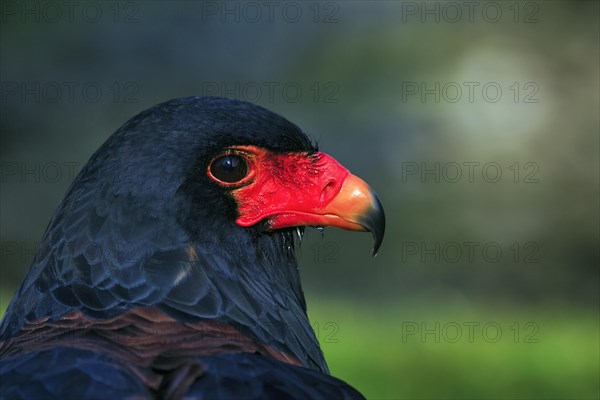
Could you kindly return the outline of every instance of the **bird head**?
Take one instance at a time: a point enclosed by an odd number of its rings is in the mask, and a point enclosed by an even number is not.
[[[230,207],[215,207],[229,212],[227,217],[241,228],[257,227],[260,232],[272,232],[286,228],[310,226],[331,226],[356,231],[371,231],[374,238],[373,256],[375,255],[383,239],[385,224],[383,209],[377,195],[364,181],[352,174],[332,157],[317,150],[300,130],[280,117],[272,128],[281,129],[265,136],[266,127],[254,127],[238,118],[232,118],[244,127],[242,131],[213,146],[200,158],[192,177],[203,189],[208,189]],[[249,114],[251,122],[257,114]],[[254,112],[264,111],[255,106]],[[248,130],[254,134],[250,138],[247,134]],[[271,116],[270,124],[274,122],[275,116]]]

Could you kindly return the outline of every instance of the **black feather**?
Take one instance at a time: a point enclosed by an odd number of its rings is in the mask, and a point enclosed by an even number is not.
[[[285,119],[263,108],[241,101],[218,98],[193,97],[168,101],[142,112],[126,123],[101,146],[75,179],[53,217],[45,233],[38,254],[9,307],[0,326],[0,342],[19,334],[24,324],[45,318],[55,321],[75,310],[97,320],[110,319],[136,307],[157,307],[178,320],[192,322],[208,320],[227,323],[254,340],[297,358],[307,368],[326,373],[328,369],[308,319],[296,261],[292,230],[265,234],[259,227],[243,228],[235,224],[235,203],[223,190],[208,179],[205,172],[212,157],[231,145],[255,145],[279,152],[316,152],[316,147],[300,129]],[[317,393],[302,385],[321,382],[326,387],[334,381],[326,375],[299,373],[287,365],[274,367],[271,360],[244,357],[236,359],[220,358],[204,360],[212,377],[196,387],[218,395],[218,383],[232,379],[229,375],[240,373],[238,381],[254,393],[265,395],[252,381],[260,376],[269,391],[299,390],[300,398]],[[38,393],[58,393],[61,380],[78,370],[82,383],[73,388],[73,397],[92,393],[86,387],[102,388],[107,378],[123,383],[122,392],[104,391],[104,398],[121,398],[128,394],[146,396],[141,387],[124,384],[133,379],[116,367],[109,372],[98,354],[83,359],[83,353],[72,350],[63,354],[73,366],[42,373],[37,378],[48,379]],[[30,362],[56,364],[59,349],[22,356],[2,366],[2,379],[24,379]],[[258,360],[255,371],[247,371],[243,365]],[[29,389],[19,388],[16,393],[25,398]],[[276,383],[289,377],[290,383]],[[107,375],[92,372],[93,367]],[[225,391],[233,396],[239,392]]]

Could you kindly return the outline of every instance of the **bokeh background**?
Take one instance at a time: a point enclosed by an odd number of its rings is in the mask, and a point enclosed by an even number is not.
[[[371,237],[338,230],[308,231],[300,249],[301,269],[311,317],[333,374],[349,382],[371,399],[598,399],[599,395],[599,3],[595,1],[402,2],[398,1],[294,2],[220,2],[134,1],[70,2],[2,1],[0,18],[1,248],[0,308],[3,312],[31,262],[46,225],[72,179],[97,147],[128,118],[160,101],[191,95],[220,95],[254,102],[281,114],[302,127],[329,153],[376,188],[385,207],[388,225],[385,240],[377,258],[370,258]]]

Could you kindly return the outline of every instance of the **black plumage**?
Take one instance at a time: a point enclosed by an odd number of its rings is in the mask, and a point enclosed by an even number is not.
[[[294,152],[315,153],[316,147],[297,126],[263,108],[240,101],[218,98],[193,97],[169,101],[144,111],[126,123],[102,145],[77,176],[48,225],[35,260],[10,305],[0,327],[0,375],[3,381],[3,398],[124,398],[129,396],[179,398],[184,395],[167,384],[181,366],[165,367],[161,382],[150,388],[111,356],[93,349],[68,346],[18,352],[16,340],[29,325],[69,319],[85,320],[86,335],[98,335],[97,322],[113,320],[140,308],[153,309],[180,323],[197,324],[209,321],[232,327],[242,335],[298,361],[298,366],[258,354],[228,353],[197,357],[191,364],[201,366],[200,378],[187,384],[191,398],[351,398],[359,398],[360,394],[328,374],[328,369],[308,319],[295,256],[292,229],[264,233],[259,225],[245,229],[235,224],[236,203],[228,194],[205,175],[210,159],[231,145],[254,145],[279,153]],[[148,368],[158,368],[153,358]]]

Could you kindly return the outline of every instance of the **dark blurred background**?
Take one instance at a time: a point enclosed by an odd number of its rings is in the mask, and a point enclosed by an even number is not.
[[[370,398],[401,399],[599,398],[599,3],[595,1],[402,2],[398,1],[277,1],[239,2],[115,1],[77,2],[3,1],[0,5],[1,252],[0,313],[6,307],[31,262],[44,229],[74,175],[103,141],[130,117],[162,100],[193,95],[214,95],[239,98],[265,106],[301,126],[324,150],[376,188],[386,209],[387,235],[378,256],[370,258],[371,237],[337,230],[308,231],[300,249],[301,267],[310,315],[333,374],[349,382]]]

